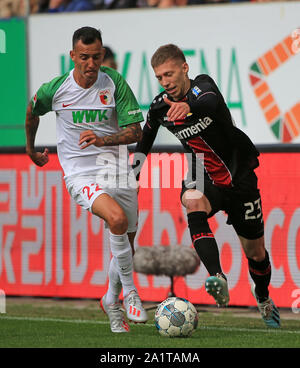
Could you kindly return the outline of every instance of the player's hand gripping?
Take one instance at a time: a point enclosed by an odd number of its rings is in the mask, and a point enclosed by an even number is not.
[[[45,148],[44,152],[39,152],[31,151],[33,152],[28,152],[28,154],[31,159],[36,165],[41,167],[48,163],[49,162],[49,158],[48,154],[49,152],[48,148]]]
[[[83,131],[80,135],[79,141],[80,149],[84,149],[91,145],[94,145],[98,147],[101,147],[101,139],[91,130],[85,130],[87,131]]]
[[[167,116],[169,121],[174,121],[184,119],[190,111],[190,109],[189,105],[185,102],[174,102],[170,100],[166,97],[164,97],[164,102],[170,106],[169,111],[168,109]]]

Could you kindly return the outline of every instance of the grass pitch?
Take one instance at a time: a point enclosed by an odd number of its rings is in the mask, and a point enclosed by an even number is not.
[[[282,317],[282,327],[279,331],[266,328],[257,311],[244,312],[245,310],[230,307],[223,309],[198,307],[199,315],[199,321],[198,328],[190,338],[164,338],[159,335],[154,325],[154,308],[148,311],[150,319],[147,324],[138,325],[132,324],[130,333],[118,334],[111,333],[107,316],[100,310],[98,301],[92,300],[77,301],[71,300],[61,300],[34,298],[17,298],[7,297],[6,314],[0,314],[0,347],[11,348],[142,348],[148,349],[153,348],[274,348],[300,348],[300,320],[298,315],[290,313],[289,315],[281,313]]]

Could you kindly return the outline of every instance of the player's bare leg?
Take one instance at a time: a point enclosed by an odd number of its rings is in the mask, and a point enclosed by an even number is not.
[[[253,295],[257,302],[258,308],[266,325],[272,328],[280,328],[280,315],[278,309],[269,295],[268,287],[271,279],[271,266],[268,253],[265,248],[264,236],[257,239],[249,239],[239,236],[243,248],[246,256],[248,259],[249,272],[254,283],[251,289]]]
[[[127,233],[127,229],[128,223],[126,215],[118,203],[107,194],[102,194],[96,198],[92,206],[92,212],[96,215],[104,219],[108,225],[110,232],[110,244],[113,257],[110,265],[109,276],[112,278],[109,283],[109,291],[101,298],[100,305],[104,312],[108,314],[109,319],[112,332],[129,332],[129,327],[125,320],[124,313],[118,300],[116,300],[120,292],[120,285],[118,282],[118,276],[124,289],[128,293],[135,288],[133,281],[132,270],[132,254],[131,247],[128,240]]]
[[[112,255],[116,258],[117,262],[118,270],[123,289],[123,294],[127,295],[131,290],[135,289],[132,272],[133,272],[132,252],[127,233],[128,221],[124,211],[118,203],[111,197],[107,194],[102,194],[93,201],[92,212],[105,220],[108,225],[110,232],[110,244]]]
[[[212,210],[210,203],[206,196],[196,189],[189,189],[182,195],[182,202],[186,209],[187,213],[189,228],[194,247],[202,262],[208,271],[210,275],[204,284],[207,292],[214,297],[218,306],[226,306],[229,301],[229,295],[226,277],[222,271],[220,263],[218,247],[216,241],[208,223],[208,215]]]

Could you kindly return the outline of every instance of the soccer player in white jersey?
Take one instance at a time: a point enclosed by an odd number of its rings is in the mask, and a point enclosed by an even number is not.
[[[148,318],[140,299],[133,281],[133,269],[134,237],[137,229],[138,211],[137,194],[133,175],[128,162],[128,151],[126,145],[139,141],[142,135],[140,124],[143,117],[135,97],[127,83],[117,71],[106,67],[101,67],[105,51],[103,47],[101,32],[91,27],[82,27],[73,33],[73,49],[69,52],[74,64],[73,70],[42,85],[28,105],[26,116],[26,152],[34,163],[39,166],[44,166],[49,160],[47,147],[43,152],[36,152],[34,146],[35,138],[39,123],[39,117],[50,111],[55,111],[57,131],[57,151],[67,188],[71,196],[77,203],[97,216],[105,220],[110,231],[110,244],[112,255],[108,274],[109,284],[107,292],[101,299],[101,307],[108,315],[112,332],[128,332],[129,328],[119,301],[119,295],[123,287],[124,305],[128,319],[137,322],[146,322]]]

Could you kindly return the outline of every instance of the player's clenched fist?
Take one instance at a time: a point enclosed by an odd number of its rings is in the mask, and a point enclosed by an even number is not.
[[[44,151],[45,152],[34,152],[36,151],[27,152],[32,161],[38,166],[42,167],[43,166],[49,162],[49,157],[48,155],[49,151],[46,147]]]

